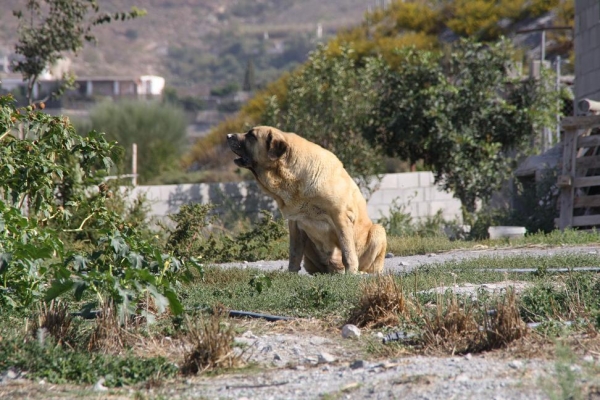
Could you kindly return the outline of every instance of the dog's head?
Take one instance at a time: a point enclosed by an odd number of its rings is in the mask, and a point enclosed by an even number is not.
[[[232,151],[240,157],[234,160],[235,164],[241,167],[249,169],[254,172],[258,169],[268,168],[275,165],[284,156],[288,149],[288,145],[282,132],[275,128],[264,126],[259,126],[251,129],[246,133],[232,134],[227,134],[227,142]]]

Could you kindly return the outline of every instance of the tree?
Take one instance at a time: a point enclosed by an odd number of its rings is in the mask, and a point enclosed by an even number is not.
[[[434,171],[436,180],[445,190],[453,191],[463,206],[466,220],[474,213],[477,199],[487,200],[509,176],[519,158],[533,149],[533,141],[540,128],[552,124],[557,111],[557,94],[545,80],[524,80],[511,74],[513,49],[507,40],[488,45],[462,40],[446,58],[426,51],[404,50],[405,63],[397,70],[389,68],[383,72],[386,85],[379,98],[379,126],[367,133],[372,142],[382,145],[388,155],[406,158],[414,162],[421,160]]]
[[[186,135],[187,121],[182,110],[171,105],[157,102],[121,101],[116,103],[110,102],[101,103],[93,108],[90,112],[91,129],[105,132],[108,139],[117,141],[125,150],[124,165],[119,166],[121,171],[128,171],[132,158],[131,147],[134,142],[138,147],[138,169],[139,177],[138,181],[142,183],[167,171],[177,169],[179,157],[183,147]]]
[[[249,59],[246,68],[243,85],[242,89],[245,91],[253,91],[256,87],[254,65],[251,59]]]
[[[82,48],[85,42],[94,42],[95,38],[92,33],[93,27],[116,20],[125,20],[135,18],[145,14],[145,12],[134,7],[128,12],[106,13],[100,12],[97,0],[28,0],[25,7],[25,13],[21,10],[16,10],[12,13],[19,21],[18,40],[15,46],[15,53],[20,56],[14,62],[12,67],[15,72],[20,72],[27,83],[27,97],[30,105],[33,101],[33,89],[38,79],[45,69],[56,62],[64,52],[70,51],[76,53]]]
[[[298,74],[290,76],[287,87],[288,91],[283,102],[274,96],[269,99],[266,111],[260,119],[260,123],[274,125],[285,131],[295,132],[333,152],[343,163],[350,175],[357,179],[363,191],[372,189],[372,181],[381,170],[382,158],[376,146],[370,145],[363,136],[363,132],[373,121],[377,95],[376,81],[382,61],[376,58],[371,58],[362,66],[357,65],[352,58],[353,53],[352,49],[344,49],[339,57],[327,57],[327,47],[321,47],[312,54],[307,64]]]

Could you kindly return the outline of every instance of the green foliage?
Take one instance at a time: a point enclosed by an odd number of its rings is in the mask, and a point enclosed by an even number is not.
[[[183,258],[200,257],[206,262],[225,262],[237,260],[252,261],[264,259],[276,259],[286,255],[276,251],[288,235],[282,219],[275,220],[270,212],[262,211],[262,217],[251,229],[242,231],[231,236],[216,229],[217,217],[210,212],[215,208],[211,205],[191,204],[181,206],[179,213],[169,216],[176,224],[175,229],[169,231],[169,237],[166,248]]]
[[[186,119],[181,109],[156,102],[122,101],[117,103],[107,102],[95,106],[90,112],[91,129],[105,132],[108,139],[115,140],[126,149],[122,164],[118,165],[120,173],[130,173],[132,154],[131,148],[133,143],[137,143],[138,153],[138,182],[143,183],[162,173],[179,168],[178,161],[184,145],[186,130]]]
[[[387,154],[416,162],[421,160],[435,172],[436,180],[445,189],[453,192],[463,205],[465,221],[469,221],[478,199],[487,200],[509,176],[519,156],[531,150],[531,142],[539,127],[547,125],[556,114],[556,93],[550,90],[545,81],[524,81],[511,77],[512,49],[506,40],[496,44],[484,45],[470,41],[460,41],[445,60],[437,54],[409,49],[400,53],[406,60],[397,70],[389,68],[384,71],[385,88],[378,97],[379,125],[367,133],[372,142],[380,144]]]
[[[1,134],[0,183],[0,305],[1,309],[26,308],[37,301],[48,300],[73,292],[76,299],[81,300],[86,292],[90,291],[95,294],[100,305],[113,304],[117,306],[122,316],[135,311],[135,305],[143,296],[152,297],[159,313],[168,306],[175,315],[183,310],[174,289],[178,282],[189,278],[188,266],[198,266],[193,259],[181,260],[162,252],[157,244],[146,239],[147,235],[144,227],[126,220],[135,213],[143,215],[139,201],[132,205],[130,213],[116,213],[116,209],[129,208],[113,199],[117,196],[101,178],[113,163],[112,158],[116,148],[114,143],[107,142],[102,135],[92,132],[85,138],[76,134],[68,119],[33,111],[31,105],[25,109],[15,109],[10,97],[0,97],[0,130]],[[75,245],[76,240],[88,241],[87,245]],[[10,133],[23,133],[23,139],[19,139]]]
[[[306,66],[297,74],[289,78],[287,96],[283,100],[271,98],[265,112],[261,118],[261,123],[276,126],[285,131],[297,132],[307,139],[315,142],[337,155],[350,175],[357,179],[361,188],[368,191],[371,187],[373,178],[382,170],[382,159],[377,148],[370,145],[362,136],[362,132],[373,124],[374,108],[377,97],[377,79],[381,66],[381,60],[374,58],[367,61],[364,66],[357,65],[352,56],[353,50],[345,49],[339,57],[327,57],[327,47],[320,47],[311,56]]]
[[[3,338],[3,344],[0,348],[0,369],[5,370],[10,367],[19,370],[27,371],[29,378],[46,379],[49,383],[62,384],[67,383],[94,384],[101,378],[105,378],[105,385],[109,387],[119,387],[164,378],[174,377],[179,371],[178,367],[161,357],[149,358],[141,358],[128,354],[121,356],[113,356],[76,351],[49,343],[41,345],[36,341],[25,341],[21,338]]]
[[[83,47],[85,42],[94,42],[95,38],[92,32],[93,27],[114,21],[132,19],[144,15],[145,11],[132,7],[130,12],[117,12],[112,14],[100,12],[98,2],[94,0],[31,0],[26,2],[25,11],[19,10],[13,11],[13,15],[19,20],[18,40],[15,46],[15,53],[22,56],[13,63],[13,70],[22,74],[23,80],[27,81],[27,97],[30,103],[33,101],[33,87],[38,78],[47,67],[53,64],[66,52],[77,52]]]
[[[558,172],[557,170],[547,170],[542,172],[542,178],[535,182],[517,182],[517,192],[514,200],[520,205],[511,210],[508,219],[509,224],[525,226],[528,232],[540,232],[551,233],[555,228],[555,224],[554,220],[558,215],[558,200],[559,190],[556,184]]]

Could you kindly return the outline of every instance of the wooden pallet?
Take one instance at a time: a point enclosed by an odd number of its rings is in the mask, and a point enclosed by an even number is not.
[[[600,226],[600,194],[590,194],[590,189],[596,186],[600,186],[600,135],[592,135],[594,128],[600,127],[600,115],[565,117],[562,122],[562,127],[564,131],[564,143],[561,175],[559,175],[557,184],[560,189],[560,216],[558,220],[558,227],[562,230],[569,227],[587,227]]]

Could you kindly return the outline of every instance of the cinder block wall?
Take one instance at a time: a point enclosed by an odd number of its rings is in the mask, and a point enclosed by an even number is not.
[[[588,98],[593,100],[600,101],[600,2],[597,0],[575,0],[575,28],[574,32],[575,58],[575,97],[576,103],[583,98]]]
[[[150,215],[166,221],[169,214],[177,213],[181,205],[190,203],[215,204],[217,213],[222,213],[234,211],[246,214],[253,218],[259,215],[260,210],[276,211],[277,207],[275,202],[263,194],[254,181],[236,183],[190,184],[174,185],[138,186],[132,189],[129,193],[130,198],[135,198],[140,194],[145,194],[151,208]],[[421,218],[434,215],[441,209],[444,216],[448,221],[461,216],[461,206],[459,201],[453,198],[451,193],[442,192],[433,182],[434,178],[431,172],[408,173],[388,174],[384,176],[378,188],[370,197],[368,201],[368,212],[371,218],[375,220],[388,215],[395,199],[398,205],[404,205],[404,211],[410,213],[414,220]]]

